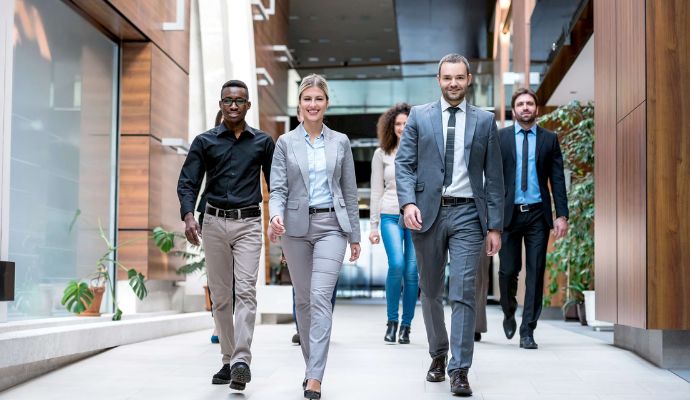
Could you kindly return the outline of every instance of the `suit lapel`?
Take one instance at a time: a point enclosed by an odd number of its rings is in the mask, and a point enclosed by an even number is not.
[[[464,142],[465,160],[466,166],[469,170],[469,164],[471,152],[472,143],[476,126],[477,121],[477,117],[475,108],[466,103],[466,111],[465,129]]]
[[[436,101],[438,102],[433,103],[429,110],[429,117],[432,125],[432,129],[437,145],[440,157],[443,162],[445,155],[445,146],[443,134],[442,119],[442,112],[441,108],[440,101]]]
[[[325,152],[327,171],[328,180],[329,188],[333,188],[332,181],[333,177],[337,158],[337,143],[334,138],[334,132],[324,124],[323,127],[324,138]]]
[[[307,146],[304,136],[305,132],[302,126],[300,125],[293,136],[291,148],[299,166],[305,185],[308,193],[310,189],[309,180],[309,175],[308,158],[306,146]]]
[[[539,163],[539,160],[543,143],[545,139],[545,135],[544,134],[541,130],[539,126],[537,126],[536,129],[536,141],[535,162],[538,167]]]
[[[512,165],[515,165],[517,157],[516,154],[516,139],[514,130],[514,126],[512,130],[510,130],[509,134],[505,135],[505,140],[507,140],[507,146],[508,144],[510,150],[510,154],[512,158]]]

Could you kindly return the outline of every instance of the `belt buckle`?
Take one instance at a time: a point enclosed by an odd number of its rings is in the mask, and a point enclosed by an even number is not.
[[[524,204],[520,204],[519,207],[520,212],[528,212],[529,210],[529,205]]]
[[[237,209],[237,219],[241,219],[242,217],[241,218],[242,211],[241,209]]]

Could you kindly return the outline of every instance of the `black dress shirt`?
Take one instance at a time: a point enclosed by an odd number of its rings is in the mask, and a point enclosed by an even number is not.
[[[222,209],[233,209],[256,205],[262,201],[260,181],[260,172],[263,170],[266,181],[270,186],[270,171],[275,145],[271,137],[264,132],[246,125],[238,140],[233,132],[228,130],[225,124],[221,124],[197,136],[192,143],[179,177],[177,191],[180,204],[180,213],[183,220],[186,214],[193,211],[205,173],[206,183],[199,209],[203,213],[206,201],[212,206]]]

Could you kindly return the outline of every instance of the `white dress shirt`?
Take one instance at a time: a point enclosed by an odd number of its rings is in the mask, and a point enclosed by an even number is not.
[[[443,196],[473,198],[473,192],[470,183],[468,171],[465,160],[464,142],[465,132],[467,103],[464,99],[458,106],[460,108],[455,115],[456,119],[454,147],[453,170],[451,184],[443,189]],[[445,156],[445,144],[447,140],[447,127],[450,116],[450,112],[447,109],[452,106],[442,97],[441,99],[442,121],[444,144],[444,158]]]

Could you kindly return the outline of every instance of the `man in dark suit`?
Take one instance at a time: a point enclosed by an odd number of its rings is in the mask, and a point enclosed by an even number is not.
[[[517,305],[516,295],[519,275],[522,265],[522,254],[523,240],[526,253],[526,287],[520,334],[520,348],[538,349],[533,334],[541,312],[546,252],[551,228],[558,240],[568,232],[568,211],[562,154],[556,134],[536,125],[538,111],[536,94],[528,89],[518,89],[512,96],[512,109],[515,125],[499,130],[505,189],[504,225],[500,254],[499,284],[501,297],[500,302],[504,314],[503,327],[507,338],[512,339],[517,327],[515,316]],[[552,193],[557,217],[553,221],[551,201]]]
[[[465,97],[472,78],[468,59],[457,54],[449,54],[441,59],[437,78],[442,94],[440,100],[412,108],[403,133],[395,161],[397,193],[403,215],[400,222],[413,231],[413,242],[416,250],[422,296],[422,308],[432,360],[426,379],[431,382],[445,381],[447,355],[449,350],[452,356],[447,366],[453,394],[468,396],[472,393],[467,377],[472,361],[474,345],[473,336],[475,325],[475,279],[481,251],[492,257],[500,249],[504,192],[500,152],[494,114],[468,104]],[[449,302],[452,308],[450,341],[445,327],[443,303],[445,268],[449,253]]]

